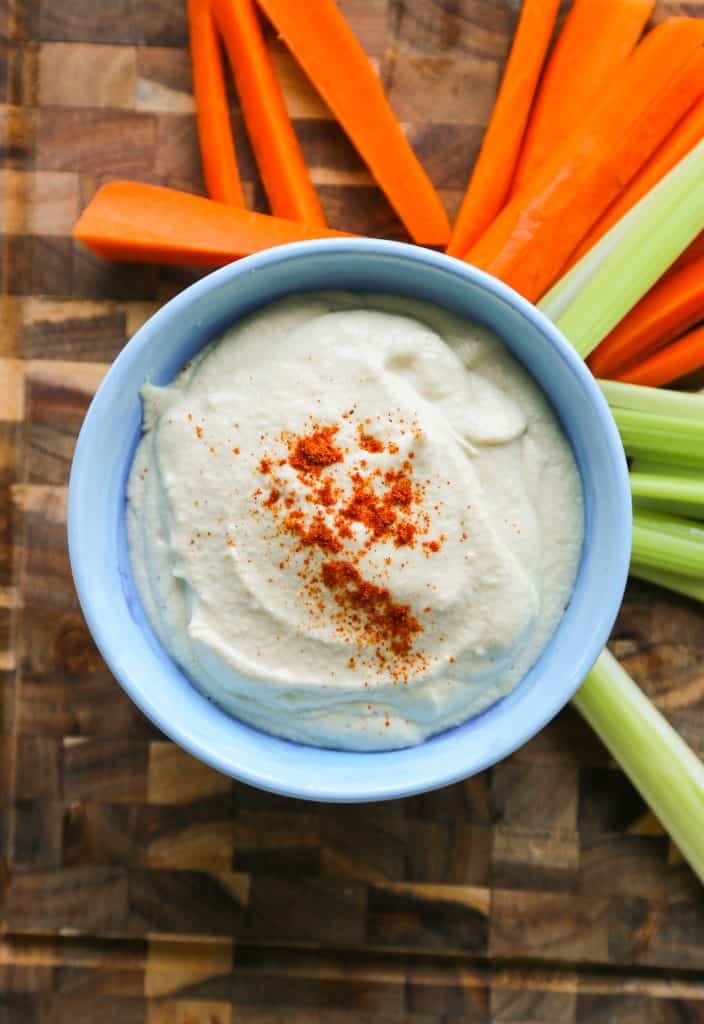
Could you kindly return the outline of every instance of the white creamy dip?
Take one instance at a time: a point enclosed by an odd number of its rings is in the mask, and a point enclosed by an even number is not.
[[[143,387],[144,433],[128,483],[128,534],[132,564],[145,610],[160,640],[199,688],[227,711],[262,730],[308,744],[363,751],[408,746],[471,717],[511,690],[534,662],[558,624],[574,584],[582,543],[582,494],[572,451],[540,389],[491,332],[430,305],[393,296],[323,293],[279,301],[236,324],[203,350],[168,387]]]

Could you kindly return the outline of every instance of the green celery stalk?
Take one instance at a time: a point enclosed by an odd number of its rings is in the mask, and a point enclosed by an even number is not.
[[[633,503],[634,509],[648,509],[660,513],[697,521],[704,522],[704,506],[677,501],[669,498],[662,499],[643,497],[633,495]]]
[[[673,417],[691,418],[699,422],[704,422],[704,395],[605,380],[598,380],[597,382],[604,396],[611,407]]]
[[[662,275],[704,227],[704,140],[702,140],[587,253],[541,300],[538,307],[554,321],[579,353],[585,357],[596,347]]]
[[[670,464],[704,468],[704,420],[698,421],[692,418],[668,416],[611,406],[611,410],[618,428],[625,451],[630,456],[642,456],[666,461]]]
[[[664,570],[655,569],[637,562],[632,561],[630,567],[630,575],[702,602],[704,602],[704,580]]]
[[[673,471],[666,473],[652,473],[639,471],[632,467],[629,478],[632,496],[641,504],[647,501],[653,504],[673,507],[677,506],[688,510],[686,515],[693,514],[695,518],[704,515],[704,470],[697,477],[679,475]]]
[[[699,878],[704,882],[704,765],[647,698],[608,650],[604,650],[573,699],[573,703],[597,733],[668,832]]]
[[[645,458],[638,458],[631,461],[631,472],[641,474],[655,474],[668,477],[672,476],[678,479],[689,479],[702,480],[701,469],[696,467],[674,466],[669,464]]]
[[[632,558],[634,562],[691,577],[704,577],[704,526],[693,521],[675,517],[635,506],[633,518]]]
[[[632,573],[704,601],[704,526],[641,506],[659,500],[698,503],[702,481],[691,474],[704,470],[704,398],[603,380],[599,384],[610,405],[628,455],[636,458]],[[541,301],[538,307],[560,328],[579,354],[586,357],[645,294],[704,227],[704,139],[573,267]],[[608,650],[604,650],[572,701],[594,729],[673,838],[700,879],[704,882],[704,765],[652,705]],[[653,463],[665,464],[665,474],[653,467]]]
[[[675,466],[642,458],[631,460],[630,482],[634,503],[639,507],[644,507],[686,518],[704,521],[704,474],[701,466]]]

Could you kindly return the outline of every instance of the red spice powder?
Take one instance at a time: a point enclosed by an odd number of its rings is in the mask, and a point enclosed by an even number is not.
[[[358,611],[362,614],[372,642],[387,644],[394,653],[401,655],[408,654],[416,636],[422,629],[418,619],[413,615],[409,604],[399,604],[394,601],[388,589],[365,581],[351,561],[324,562],[321,571],[323,583],[334,593],[335,601],[343,608]]]
[[[358,429],[359,437],[359,445],[361,449],[371,453],[378,453],[384,451],[384,443],[379,439],[365,432],[363,425],[360,424]]]
[[[300,511],[293,511],[286,517],[286,525],[289,531],[297,535],[304,546],[315,546],[327,551],[337,553],[342,550],[342,544],[332,531],[320,514],[316,515],[309,527],[305,526],[303,515]]]
[[[297,440],[288,460],[292,467],[302,473],[311,473],[318,474],[327,466],[343,461],[343,451],[335,445],[333,440],[339,429],[335,425],[316,428],[312,433]]]
[[[412,545],[416,534],[416,528],[411,522],[403,522],[398,525],[395,531],[394,537],[396,546],[408,546]]]
[[[437,553],[443,545],[446,539],[444,532],[435,540],[424,542],[423,547],[426,557],[430,553]]]
[[[413,487],[409,477],[402,474],[397,476],[392,485],[389,496],[392,503],[396,505],[409,506],[413,499]]]
[[[346,518],[363,524],[370,532],[374,538],[379,538],[387,533],[396,520],[396,515],[389,503],[378,496],[369,480],[358,473],[352,475],[353,487],[353,494],[351,500],[343,509],[341,514]]]
[[[295,571],[301,583],[300,597],[314,619],[327,615],[340,638],[368,653],[347,663],[361,672],[389,672],[394,681],[408,681],[411,673],[427,665],[427,657],[413,646],[423,627],[409,604],[396,602],[381,573],[373,581],[363,578],[360,561],[377,544],[393,543],[397,548],[414,547],[419,537],[428,535],[432,518],[422,506],[427,483],[414,480],[410,455],[395,468],[367,470],[363,453],[386,451],[392,456],[399,453],[397,444],[369,435],[363,423],[357,427],[355,444],[343,445],[337,438],[340,426],[314,424],[304,435],[281,435],[275,443],[286,445],[287,459],[274,450],[264,451],[258,465],[259,472],[270,475],[271,489],[265,500],[259,488],[252,495],[272,514],[277,530],[272,542],[284,547],[282,535],[296,537],[298,552],[306,552]],[[280,468],[288,463],[296,472],[299,482],[293,490]],[[423,542],[424,553],[439,550],[443,537],[439,541]],[[385,566],[393,565],[387,550],[380,553]],[[329,593],[338,609],[332,612],[324,592]],[[326,470],[346,462],[345,472]]]
[[[315,493],[315,500],[319,503],[328,508],[334,506],[337,500],[337,491],[331,479],[326,479],[321,486]]]

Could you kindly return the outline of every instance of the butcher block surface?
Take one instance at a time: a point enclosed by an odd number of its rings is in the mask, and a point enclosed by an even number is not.
[[[91,396],[128,338],[153,311],[199,275],[184,269],[104,263],[70,239],[70,226],[98,186],[117,176],[204,193],[193,114],[184,0],[0,0],[0,141],[2,145],[0,375],[0,613],[2,831],[0,969],[0,1024],[271,1024],[457,1024],[461,1021],[515,1024],[693,1024],[704,1021],[704,893],[677,850],[586,724],[569,708],[527,745],[491,771],[433,794],[369,806],[323,806],[268,795],[232,781],[192,759],[160,734],[126,698],[91,642],[73,589],[66,546],[66,490],[74,442]],[[516,20],[517,0],[342,0],[341,7],[381,75],[388,97],[451,215],[455,212],[487,121]],[[649,586],[631,583],[613,636],[612,650],[701,757],[704,753],[704,617],[700,606]],[[331,227],[404,239],[403,229],[350,145],[280,42],[269,40],[299,138]],[[234,97],[233,118],[247,201],[256,209],[267,210]],[[656,20],[677,12],[704,16],[704,0],[657,3]]]

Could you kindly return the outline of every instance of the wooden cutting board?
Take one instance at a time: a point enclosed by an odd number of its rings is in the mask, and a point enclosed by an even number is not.
[[[3,937],[0,941],[0,1022],[64,1021],[331,1024],[460,1022],[704,1022],[704,896],[681,856],[585,724],[569,709],[523,749],[489,772],[429,796],[363,807],[321,806],[270,796],[229,780],[188,757],[156,731],[122,693],[95,650],[79,610],[69,571],[65,531],[66,486],[74,442],[89,400],[111,361],[145,318],[195,276],[181,269],[106,264],[73,243],[68,234],[78,212],[102,182],[121,175],[202,192],[182,0],[8,0],[0,6],[3,161],[2,316],[0,320],[0,564]],[[381,75],[389,98],[451,213],[456,209],[487,120],[515,22],[516,0],[343,0],[342,7]],[[614,634],[613,650],[697,752],[704,755],[704,618],[700,606],[650,587],[632,584]],[[401,238],[402,230],[355,153],[280,43],[271,46],[307,160],[332,226]],[[267,208],[233,100],[240,159],[251,205]],[[658,3],[657,14],[704,14],[704,1]]]

